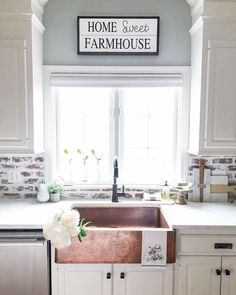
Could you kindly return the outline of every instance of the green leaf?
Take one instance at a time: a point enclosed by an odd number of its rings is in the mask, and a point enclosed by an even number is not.
[[[93,223],[90,221],[85,223],[84,222],[83,227],[84,227],[88,226],[86,225]]]
[[[82,218],[80,222],[80,227],[82,227],[85,220],[85,218]]]
[[[81,154],[81,151],[78,147],[76,151],[80,154]]]
[[[82,244],[82,239],[79,233],[78,238],[78,239]]]
[[[94,149],[91,149],[91,152],[94,156],[96,154]]]
[[[65,148],[64,151],[65,154],[68,154],[68,152],[69,154],[68,149]]]
[[[80,236],[82,237],[86,237],[87,235],[87,234],[86,230],[82,228],[80,231]]]

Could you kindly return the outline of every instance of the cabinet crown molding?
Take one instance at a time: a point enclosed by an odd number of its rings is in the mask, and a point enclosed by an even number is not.
[[[42,22],[43,15],[44,11],[44,7],[48,0],[1,0],[0,3],[0,9],[1,13],[17,14],[21,15],[22,14],[32,13]]]
[[[222,21],[222,20],[231,22],[235,17],[236,11],[236,0],[186,0],[188,4],[189,4],[191,8],[192,22],[193,25],[196,24],[201,17],[205,18],[214,19],[217,23],[217,20]]]

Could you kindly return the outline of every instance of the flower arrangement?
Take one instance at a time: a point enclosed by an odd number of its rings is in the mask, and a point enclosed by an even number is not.
[[[53,246],[58,249],[62,249],[70,246],[71,242],[71,238],[77,236],[79,241],[82,242],[82,238],[87,237],[86,227],[91,222],[84,222],[84,219],[80,220],[80,215],[78,211],[74,210],[70,210],[66,211],[63,211],[54,215],[52,222],[44,225],[43,230],[43,234],[46,240],[50,240]]]

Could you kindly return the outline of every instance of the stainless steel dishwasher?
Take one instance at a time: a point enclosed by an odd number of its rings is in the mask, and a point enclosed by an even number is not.
[[[50,275],[49,252],[49,247],[48,243],[44,238],[41,231],[37,231],[27,230],[23,231],[13,230],[1,230],[0,233],[0,295],[50,295]]]

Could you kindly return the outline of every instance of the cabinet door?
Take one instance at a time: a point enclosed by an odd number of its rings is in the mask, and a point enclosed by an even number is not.
[[[216,270],[221,270],[221,257],[214,257],[192,256],[180,257],[177,263],[176,268],[176,286],[178,295],[220,295],[220,284],[221,278],[220,271],[217,275]]]
[[[222,260],[222,280],[221,291],[221,295],[235,295],[236,293],[236,257],[223,257]]]
[[[236,106],[236,101],[235,97],[236,89],[236,41],[210,41],[208,48],[208,63],[207,78],[206,101],[206,107],[205,134],[201,136],[204,137],[204,145],[203,149],[210,152],[231,153],[236,152],[236,118],[235,114]]]
[[[26,149],[28,145],[28,120],[27,87],[26,83],[27,79],[26,68],[26,47],[25,40],[4,39],[0,39],[0,151],[9,151],[18,150],[18,151]]]
[[[173,268],[171,264],[165,267],[144,267],[139,264],[125,264],[123,265],[113,265],[113,272],[114,276],[113,280],[113,295],[172,295],[173,279]]]
[[[93,264],[84,264],[78,265],[66,264],[58,265],[58,285],[57,287],[58,291],[58,295],[111,295],[112,281],[111,265],[99,264],[95,265]]]

